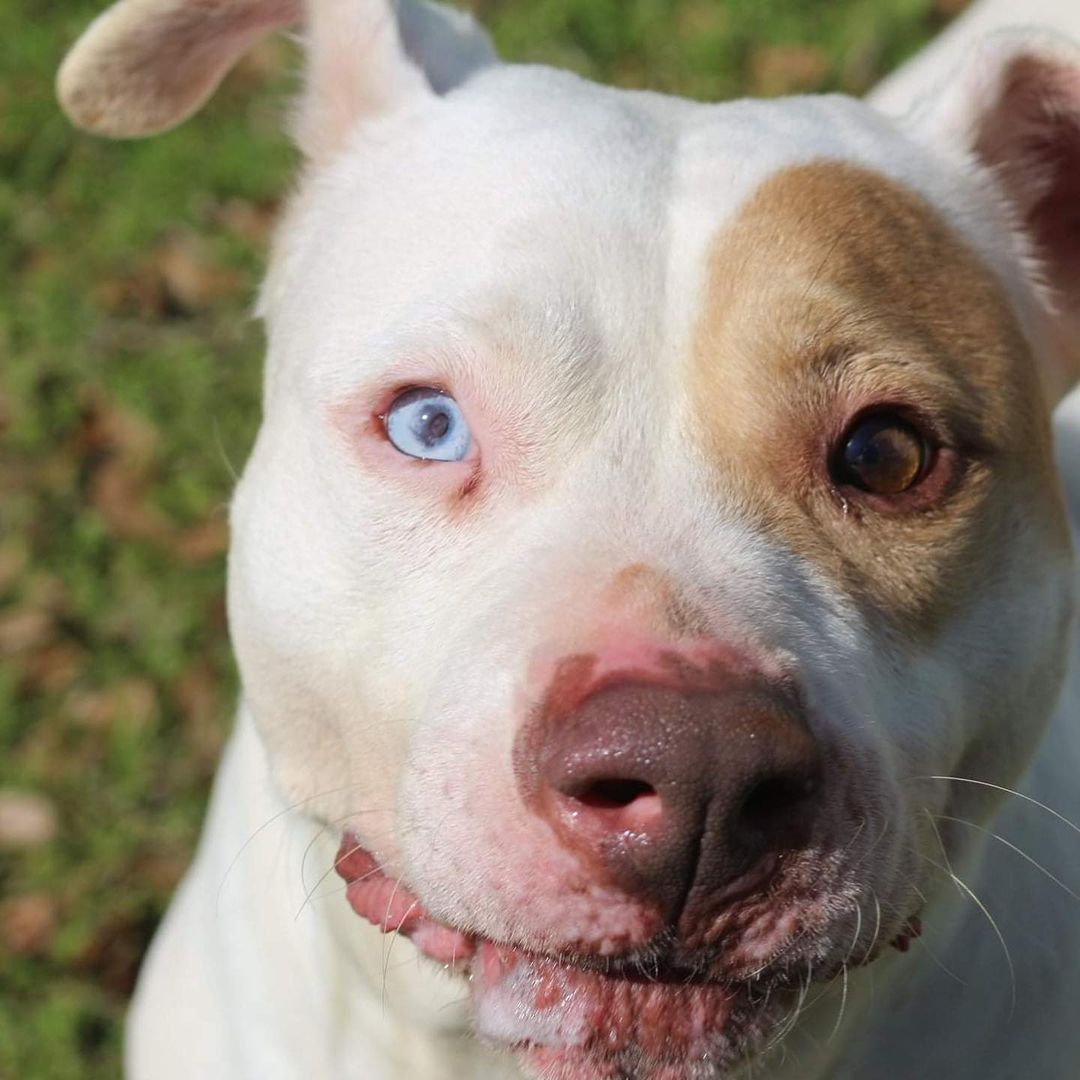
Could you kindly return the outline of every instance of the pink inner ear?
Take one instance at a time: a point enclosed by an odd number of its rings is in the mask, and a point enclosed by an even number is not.
[[[975,148],[978,157],[997,171],[1028,229],[1049,280],[1064,306],[1075,311],[1080,305],[1080,69],[1048,56],[1025,54],[1014,59],[1004,75],[998,100],[983,118]]]
[[[1080,296],[1080,133],[1073,118],[1073,134],[1070,140],[1063,140],[1045,154],[1047,167],[1053,176],[1048,192],[1034,205],[1029,214],[1031,229],[1039,250],[1050,268],[1052,282],[1065,297],[1075,302]]]

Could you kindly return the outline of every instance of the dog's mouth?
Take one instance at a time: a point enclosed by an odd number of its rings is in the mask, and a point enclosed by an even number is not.
[[[377,861],[346,834],[336,861],[337,872],[347,883],[347,897],[355,912],[385,932],[403,934],[430,959],[468,976],[477,1031],[485,1038],[518,1050],[538,1075],[565,1080],[602,1080],[631,1077],[643,1080],[717,1078],[763,1045],[805,992],[805,966],[770,964],[756,971],[718,977],[712,963],[678,963],[662,948],[624,959],[539,953],[450,927],[431,916],[413,892],[384,872]],[[829,977],[823,966],[814,981]],[[892,944],[905,949],[904,935]],[[911,923],[911,934],[917,934],[917,919]]]
[[[468,976],[477,1030],[485,1038],[516,1049],[539,1075],[567,1080],[604,1080],[608,1077],[663,1077],[666,1069],[682,1066],[679,1077],[699,1075],[685,1071],[686,1062],[712,1063],[700,1076],[715,1076],[731,1053],[732,1026],[739,1025],[742,1043],[750,1033],[748,1019],[751,1004],[745,986],[710,981],[689,969],[647,964],[607,963],[593,959],[540,954],[459,931],[432,918],[412,892],[384,872],[375,859],[346,835],[336,861],[336,870],[347,883],[347,897],[355,912],[385,932],[406,935],[421,953]]]

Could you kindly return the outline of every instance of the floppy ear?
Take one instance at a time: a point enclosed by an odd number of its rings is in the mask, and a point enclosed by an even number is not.
[[[112,137],[137,137],[167,130],[192,115],[207,99],[233,64],[262,36],[303,21],[305,25],[306,77],[295,128],[298,143],[311,159],[330,157],[357,122],[412,105],[451,86],[495,58],[486,37],[468,17],[437,5],[407,0],[398,5],[389,0],[190,0],[119,0],[89,27],[65,59],[58,74],[58,96],[69,117],[81,128]]]
[[[1049,34],[1005,32],[988,37],[975,49],[960,72],[938,93],[918,104],[908,120],[918,135],[927,137],[947,152],[965,154],[991,173],[1034,262],[1033,275],[1043,298],[1048,320],[1051,368],[1044,382],[1054,402],[1080,379],[1080,49],[1066,40]]]

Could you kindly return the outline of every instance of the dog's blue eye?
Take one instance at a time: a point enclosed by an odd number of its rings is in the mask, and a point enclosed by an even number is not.
[[[400,394],[390,405],[385,418],[387,436],[394,447],[404,454],[419,459],[439,461],[459,461],[465,458],[471,446],[471,434],[460,408],[454,399],[444,392],[434,388],[422,387],[408,390]]]

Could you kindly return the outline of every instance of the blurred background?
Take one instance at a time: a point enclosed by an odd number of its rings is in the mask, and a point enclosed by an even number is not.
[[[270,231],[296,159],[279,131],[297,75],[294,48],[284,37],[269,41],[245,58],[204,112],[173,133],[143,143],[109,143],[73,132],[54,105],[51,82],[63,52],[105,2],[96,0],[0,0],[0,1077],[24,1080],[117,1077],[122,1018],[143,951],[192,852],[215,763],[230,724],[237,686],[228,646],[223,596],[227,500],[258,426],[261,328],[249,315]],[[506,58],[559,64],[598,79],[710,99],[830,90],[860,93],[958,13],[960,0],[472,0]]]

